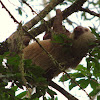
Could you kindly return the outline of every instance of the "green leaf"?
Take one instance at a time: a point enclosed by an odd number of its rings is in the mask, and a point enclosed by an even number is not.
[[[90,76],[91,75],[90,71],[86,70],[88,69],[82,65],[80,65],[75,69],[79,71],[79,73],[83,74],[83,76],[88,76],[89,75]]]
[[[11,57],[9,56],[7,60],[7,64],[13,66],[13,69],[16,70],[17,70],[20,63],[20,57],[17,55],[13,56],[15,57]]]
[[[15,97],[22,99],[20,98],[24,97],[26,95],[27,91],[23,91],[25,92],[22,92]]]
[[[98,39],[100,39],[100,37],[98,33],[96,33],[95,29],[91,27],[90,28],[92,32],[96,37]]]
[[[56,43],[60,43],[62,45],[70,45],[68,46],[72,45],[72,40],[69,38],[64,34],[56,34],[58,35],[54,34],[53,37],[54,40],[51,42]],[[67,41],[67,44],[64,42]]]
[[[98,95],[97,98],[97,100],[100,100],[100,95]]]
[[[98,94],[100,91],[100,89],[98,87],[97,89],[93,89],[93,91],[88,95],[93,96],[94,96]]]
[[[93,79],[93,81],[91,78],[90,83],[91,87],[94,89],[96,89],[97,88],[99,84]]]
[[[12,86],[14,87],[10,88],[16,92],[18,88],[17,86]]]
[[[56,92],[55,93],[52,89],[51,91],[48,87],[47,93],[48,91],[48,94],[52,97],[55,95],[57,95]]]
[[[35,98],[34,100],[39,100],[39,98]]]
[[[76,82],[79,83],[82,88],[86,88],[89,84],[90,81],[87,79],[88,80],[82,79],[81,79],[78,81]]]
[[[58,97],[56,97],[55,100],[58,100]]]
[[[71,88],[78,86],[74,83],[71,83],[69,86],[69,90],[73,89]]]
[[[85,77],[82,73],[76,72],[78,73],[74,73],[70,74],[71,78],[80,78]]]
[[[16,9],[21,16],[22,16],[22,8],[20,7],[17,8],[19,9]]]
[[[25,66],[23,67],[28,68],[32,66],[32,60],[30,59],[26,60],[24,60],[24,61]]]
[[[68,75],[65,75],[61,76],[61,77],[59,81],[62,82],[69,80],[70,79],[66,76]]]
[[[64,43],[64,36],[60,34],[56,35],[53,35],[53,36],[54,41],[52,42],[57,43]]]
[[[82,65],[78,65],[75,69],[79,71],[84,71],[88,69]]]
[[[11,89],[6,89],[7,93],[8,93],[14,96],[15,98],[15,91]]]
[[[10,52],[5,52],[3,55],[4,57],[10,54]]]

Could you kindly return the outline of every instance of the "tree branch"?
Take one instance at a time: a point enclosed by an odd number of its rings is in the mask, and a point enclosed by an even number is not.
[[[95,12],[90,10],[87,8],[83,8],[81,7],[80,11],[84,11],[90,14],[95,16],[100,17],[100,14],[96,13]]]
[[[4,8],[6,10],[13,20],[15,22],[19,24],[19,23],[10,12],[3,3],[1,0],[0,2],[2,6],[2,8]]]
[[[80,7],[88,0],[76,0],[70,7],[66,8],[63,12],[63,19],[64,19],[73,13],[78,11],[82,8]],[[32,35],[36,36],[40,34],[45,31],[47,31],[48,28],[52,27],[53,23],[53,21],[55,17],[52,18],[48,21],[33,29],[29,31],[31,37],[31,35]],[[27,35],[29,35],[28,33]]]
[[[63,19],[64,19],[73,13],[79,11],[83,5],[87,0],[76,0],[72,5],[63,11]]]
[[[31,29],[32,27],[45,17],[52,9],[60,3],[64,1],[65,0],[53,0],[48,4],[50,5],[48,5],[35,17],[28,22],[22,27],[27,28],[27,30]]]
[[[61,87],[52,81],[50,81],[49,83],[49,87],[50,86],[57,90],[61,93],[66,97],[69,99],[67,100],[79,100],[72,95],[66,91]]]

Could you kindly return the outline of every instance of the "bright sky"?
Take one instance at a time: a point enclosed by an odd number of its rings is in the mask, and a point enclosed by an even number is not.
[[[13,21],[9,15],[5,10],[5,8],[4,10],[0,4],[0,28],[1,26],[0,31],[0,42],[4,41],[7,38],[15,31],[16,31],[18,25]],[[18,15],[18,13],[15,9],[18,7],[16,6],[20,6],[20,3],[18,3],[18,0],[2,0],[5,5],[14,16],[20,23],[20,21],[24,21],[24,23],[25,23],[34,17],[35,15],[32,14],[30,9],[26,6],[24,5],[23,9],[28,15],[27,19],[25,14],[24,12],[23,16]],[[90,21],[84,22],[82,21],[80,16],[81,12],[78,13],[80,14],[75,13],[77,14],[72,14],[69,18],[73,21],[75,21],[79,26],[81,22],[83,24],[81,25],[86,27],[91,26],[92,28],[93,24],[91,23],[95,23],[95,21],[97,18],[91,22]],[[79,100],[89,100],[85,93],[83,91],[79,90],[78,91],[78,87],[76,87],[69,92],[71,93],[75,96],[79,98]],[[36,12],[39,13],[43,8],[43,7],[38,5],[42,4],[42,0],[34,0],[34,1],[31,5]],[[57,78],[53,79],[55,82],[66,90],[69,91],[68,86],[69,82],[65,82],[64,84],[60,82],[58,82],[58,79],[59,75]],[[59,95],[59,91],[58,93],[57,91],[59,99],[57,100],[64,100],[62,99],[66,100],[60,93]],[[65,24],[67,29],[69,29],[71,32],[73,28],[72,26],[68,26],[68,24]],[[89,93],[91,90],[90,86],[87,86],[89,87],[85,90]],[[62,10],[66,8],[66,6],[63,6],[63,9],[62,6],[58,6],[57,8],[60,8]],[[51,17],[55,15],[55,13],[56,12],[52,11],[52,15]],[[81,63],[85,64],[85,58],[84,61]],[[87,15],[90,17],[92,17],[89,14]],[[100,23],[96,23],[97,26]],[[77,17],[79,18],[76,18]],[[100,30],[100,27],[99,28]]]

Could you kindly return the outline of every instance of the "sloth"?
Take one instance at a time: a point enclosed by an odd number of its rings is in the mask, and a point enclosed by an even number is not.
[[[54,20],[52,32],[49,31],[47,34],[47,31],[43,38],[44,40],[38,42],[53,56],[53,57],[56,61],[63,66],[65,70],[69,68],[74,68],[79,64],[83,57],[85,57],[89,49],[90,44],[95,41],[95,37],[88,28],[83,27],[81,26],[77,26],[72,33],[68,31],[64,26],[63,28],[62,21],[63,19],[61,10],[57,9],[56,12],[56,16]],[[55,65],[53,61],[50,58],[38,44],[39,43],[35,42],[30,45],[28,45],[23,51],[25,60],[26,59],[31,59],[33,64],[34,64],[41,67],[45,71],[45,75],[44,75],[47,79],[51,79],[56,76],[60,73],[62,72],[59,68],[59,66]],[[51,42],[54,41],[53,35],[57,34],[55,35],[63,34],[69,39],[62,38],[64,39],[64,43],[61,43]],[[69,40],[70,40],[72,41],[68,41]],[[69,43],[71,42],[71,44]]]
[[[92,34],[90,30],[81,26],[79,26],[74,29],[73,34],[72,32],[69,36],[69,40],[70,39],[72,40],[72,44],[70,45],[66,45],[66,44],[70,44],[68,43],[70,42],[66,41],[65,40],[65,45],[62,45],[61,44],[52,42],[52,39],[48,39],[40,41],[39,42],[54,58],[59,63],[66,68],[65,69],[65,70],[69,68],[75,68],[80,62],[85,55],[86,57],[87,51],[88,53],[90,43],[92,43],[95,39],[94,35]],[[45,70],[45,77],[48,77],[46,78],[51,79],[56,76],[60,73],[61,73],[61,70],[58,69],[60,68],[56,66],[50,58],[38,44],[39,43],[35,42],[30,45],[28,45],[23,51],[25,60],[26,59],[31,59],[33,64],[40,66],[41,68]]]
[[[45,39],[38,42],[45,48],[47,52],[49,52],[52,56],[64,69],[65,70],[69,68],[77,68],[75,67],[79,64],[83,57],[85,57],[88,52],[89,48],[91,43],[95,41],[95,37],[88,28],[82,27],[83,26],[78,26],[74,29],[72,33],[67,30],[62,24],[63,16],[62,18],[62,13],[60,9],[57,9],[56,12],[56,16],[53,23],[53,29],[48,30],[44,36],[43,39]],[[24,40],[24,42],[26,45],[27,46],[23,49],[24,59],[30,59],[32,60],[32,64],[34,64],[41,67],[45,72],[43,76],[50,80],[62,72],[59,68],[59,66],[53,62],[50,58],[39,45],[37,42],[31,43],[33,44],[28,45],[28,43],[30,39],[26,37]],[[55,38],[53,37],[56,35],[61,36],[63,39],[63,43],[55,42]],[[64,37],[62,36],[60,35],[64,35]]]

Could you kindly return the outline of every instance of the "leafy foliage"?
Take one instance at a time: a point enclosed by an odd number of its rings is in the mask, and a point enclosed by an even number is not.
[[[90,96],[94,96],[98,94],[100,91],[100,83],[99,85],[100,77],[100,47],[98,42],[96,45],[95,43],[95,47],[91,50],[90,51],[87,57],[86,58],[87,63],[87,67],[85,67],[82,65],[78,65],[76,69],[75,68],[76,72],[74,73],[69,73],[69,74],[72,79],[71,78],[70,80],[69,84],[70,82],[69,88],[70,90],[77,86],[77,83],[76,85],[75,80],[79,85],[81,87],[84,89],[90,84],[90,85],[93,90],[90,94]],[[68,75],[63,75],[60,79],[61,82],[68,81],[69,79],[67,76]],[[97,35],[96,36],[96,37],[99,42],[100,39],[99,34],[95,32],[95,30],[91,28],[92,32]],[[73,81],[74,80],[74,83]],[[99,99],[99,96],[98,97]]]
[[[7,52],[3,55],[0,55],[0,64],[1,68],[0,73],[3,73],[0,76],[1,77],[0,82],[1,87],[0,89],[2,90],[1,93],[5,91],[5,86],[7,86],[8,82],[12,82],[11,86],[10,84],[11,89],[6,89],[6,91],[9,91],[4,95],[2,95],[1,94],[1,98],[5,98],[7,97],[5,96],[6,95],[8,95],[7,98],[11,98],[9,99],[14,98],[16,98],[16,100],[26,96],[27,92],[27,91],[22,92],[16,96],[15,97],[15,93],[19,87],[20,88],[23,89],[23,83],[21,77],[20,70],[19,72],[20,57],[17,55],[13,56],[15,57],[9,56],[10,54],[11,53]],[[27,81],[30,88],[35,87],[36,89],[36,93],[35,93],[31,96],[32,100],[33,98],[37,100],[39,100],[35,98],[42,96],[40,95],[45,95],[46,91],[52,98],[54,94],[55,96],[56,94],[55,92],[51,90],[47,87],[48,85],[46,78],[43,77],[44,70],[42,69],[38,66],[33,65],[31,60],[24,60],[24,63],[25,67],[24,65],[25,71],[25,75],[26,73],[25,77]],[[3,59],[7,59],[7,62],[5,62],[5,65],[2,64],[3,60]],[[11,97],[10,96],[9,94],[11,94]]]
[[[64,45],[71,46],[72,44],[72,40],[68,38],[65,34],[56,34],[58,35],[54,34],[53,37],[54,40],[52,40],[53,43],[57,43],[61,45],[63,45],[66,46]],[[66,43],[67,41],[67,45]]]

